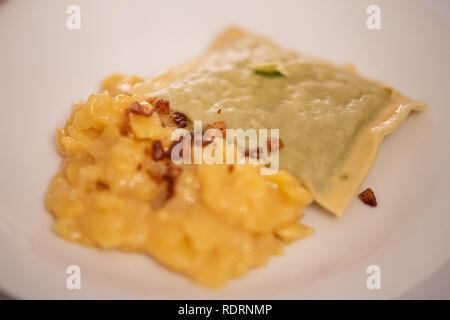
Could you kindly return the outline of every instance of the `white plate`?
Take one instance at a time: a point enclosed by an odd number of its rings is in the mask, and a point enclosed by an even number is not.
[[[0,136],[2,149],[0,203],[0,288],[11,295],[26,298],[366,298],[395,298],[428,277],[448,261],[450,256],[449,145],[450,129],[449,80],[450,34],[448,26],[421,4],[414,1],[376,1],[381,8],[381,30],[371,31],[366,28],[366,8],[374,1],[238,1],[71,1],[81,7],[81,30],[66,30],[67,1],[7,1],[0,2],[0,65],[1,115]],[[115,252],[103,252],[63,241],[50,231],[52,218],[44,209],[43,200],[49,180],[61,163],[53,142],[54,128],[63,125],[73,100],[86,97],[97,89],[102,78],[115,71],[150,76],[200,53],[216,32],[231,22],[268,36],[283,45],[340,63],[353,62],[364,75],[388,82],[409,96],[429,102],[429,110],[410,116],[394,135],[386,137],[373,168],[363,185],[374,189],[380,205],[375,210],[354,199],[343,219],[338,219],[312,205],[307,211],[306,222],[318,230],[311,238],[289,245],[284,256],[273,258],[265,268],[253,271],[218,291],[211,291],[197,286],[185,278],[169,271],[145,256]],[[80,265],[82,273],[82,290],[66,289],[66,267],[73,264]],[[381,290],[368,290],[366,268],[374,264],[381,268]]]

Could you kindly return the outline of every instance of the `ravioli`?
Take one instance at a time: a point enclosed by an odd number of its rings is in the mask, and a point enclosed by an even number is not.
[[[278,128],[285,146],[280,152],[280,167],[291,173],[310,189],[317,203],[338,216],[342,215],[373,164],[382,138],[394,130],[412,110],[424,110],[425,104],[408,99],[390,87],[363,77],[356,73],[354,68],[336,65],[282,48],[264,38],[233,27],[220,34],[205,54],[158,76],[135,85],[130,92],[145,97],[156,97],[170,100],[172,108],[185,114],[192,120],[201,120],[205,123],[216,121],[225,121],[227,128],[260,129]]]

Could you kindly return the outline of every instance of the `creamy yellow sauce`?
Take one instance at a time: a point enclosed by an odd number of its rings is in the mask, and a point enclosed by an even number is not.
[[[55,216],[54,231],[61,237],[84,245],[148,254],[172,269],[188,276],[200,284],[211,287],[219,287],[231,278],[240,276],[252,268],[263,266],[272,255],[282,254],[283,244],[308,236],[314,230],[299,223],[306,205],[312,201],[312,195],[292,176],[283,170],[273,176],[261,176],[257,165],[185,165],[177,166],[182,172],[176,180],[174,196],[166,200],[167,183],[156,180],[150,173],[172,165],[169,159],[156,161],[148,154],[154,141],[159,140],[166,149],[170,144],[170,134],[176,127],[168,116],[154,112],[150,117],[131,113],[130,120],[131,131],[125,135],[120,132],[125,111],[133,101],[145,103],[141,97],[121,94],[112,97],[106,93],[93,94],[85,104],[76,104],[64,128],[57,130],[56,142],[64,160],[60,170],[51,181],[46,199],[47,208]],[[107,92],[117,93],[134,79],[117,75],[105,80],[103,84]]]

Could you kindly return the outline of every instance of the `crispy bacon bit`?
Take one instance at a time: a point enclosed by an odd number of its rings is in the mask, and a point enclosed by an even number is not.
[[[135,102],[132,102],[129,109],[130,109],[130,112],[138,115],[142,115],[148,117],[150,117],[153,113],[153,109],[151,109],[141,105],[139,102],[133,101]]]
[[[169,114],[170,112],[170,106],[169,101],[161,99],[159,99],[156,101],[155,108],[156,112],[159,114]]]
[[[105,190],[109,189],[109,186],[106,184],[100,181],[97,181],[96,188],[97,186],[97,189],[101,190]]]
[[[164,158],[165,156],[165,152],[163,148],[160,140],[155,140],[152,145],[152,159],[156,161],[158,161]]]
[[[209,124],[208,123],[207,129],[216,129],[221,131],[223,139],[226,135],[226,123],[223,121],[216,121],[218,122],[213,122]]]
[[[153,105],[156,100],[156,98],[154,97],[150,97],[147,99],[146,100],[149,104]]]
[[[175,189],[176,179],[181,175],[182,171],[182,167],[178,166],[169,165],[168,169],[166,173],[163,177],[164,180],[167,181],[167,200],[173,197],[175,193]]]
[[[167,202],[171,198],[175,195],[175,191],[176,179],[181,175],[182,171],[182,166],[176,166],[171,163],[167,163],[163,164],[159,162],[159,166],[153,166],[153,170],[148,170],[149,175],[157,182],[160,183],[166,182],[166,186],[156,197],[151,200],[150,205],[154,210],[158,210],[162,208]]]
[[[181,128],[185,128],[187,125],[187,118],[185,114],[178,112],[174,112],[171,117],[173,121],[177,126],[177,127]]]
[[[229,165],[228,167],[228,171],[231,173],[234,169],[234,165]]]
[[[152,179],[156,182],[158,183],[162,183],[163,180],[162,177],[157,170],[149,169],[148,168],[147,172]]]
[[[268,138],[267,141],[267,145],[268,151],[272,152],[272,140],[275,144],[276,140],[275,138]],[[273,151],[279,150],[283,148],[284,146],[284,145],[281,139],[278,139],[278,149],[274,149]]]
[[[377,206],[377,201],[372,189],[370,188],[368,188],[362,192],[358,195],[359,199],[365,204],[370,206],[375,207]]]
[[[178,165],[174,165],[174,164],[169,162],[167,168],[167,170],[163,177],[165,179],[173,179],[177,178],[181,175],[182,171],[182,167]]]
[[[130,130],[131,130],[130,121],[130,108],[125,109],[125,110],[121,125],[120,129],[120,133],[123,135],[127,135]]]
[[[220,114],[222,111],[222,109],[218,109],[217,113]]]
[[[165,173],[166,169],[166,163],[160,162],[154,162],[148,167],[147,172],[152,179],[158,184],[163,183],[164,180],[163,177]]]

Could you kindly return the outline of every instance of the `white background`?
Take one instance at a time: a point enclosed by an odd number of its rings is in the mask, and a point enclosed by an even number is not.
[[[146,19],[150,30],[157,28],[162,39],[177,39],[177,46],[172,46],[172,50],[163,56],[154,55],[158,63],[151,61],[145,65],[137,61],[145,61],[147,54],[144,50],[158,50],[158,46],[152,47],[147,38],[138,39],[134,36],[128,37],[129,33],[119,31],[113,35],[106,27],[108,17],[98,16],[99,23],[95,23],[97,17],[89,16],[89,12],[84,12],[91,24],[87,26],[83,25],[79,34],[73,33],[69,36],[75,38],[74,43],[88,43],[88,46],[76,46],[66,43],[75,54],[90,62],[95,61],[96,65],[90,65],[80,77],[79,65],[57,52],[53,53],[54,64],[44,65],[37,64],[34,58],[46,51],[45,46],[53,44],[52,30],[39,25],[34,26],[38,30],[42,29],[51,32],[29,39],[28,34],[34,34],[26,20],[16,24],[14,19],[27,19],[31,22],[37,21],[42,22],[49,13],[59,16],[59,10],[76,1],[58,1],[58,5],[53,6],[41,11],[36,1],[30,1],[29,11],[22,1],[0,1],[0,25],[4,21],[11,21],[10,25],[2,24],[1,37],[2,43],[16,43],[19,50],[13,52],[7,47],[2,47],[0,51],[3,63],[1,71],[2,121],[17,121],[16,117],[7,117],[6,108],[20,108],[10,115],[20,115],[21,130],[12,132],[4,130],[9,127],[7,122],[0,128],[3,138],[13,134],[17,140],[28,134],[32,142],[33,128],[39,128],[34,118],[42,116],[36,108],[43,108],[45,103],[55,103],[59,108],[56,113],[46,114],[38,120],[49,128],[54,128],[56,123],[61,123],[67,114],[71,99],[86,97],[87,93],[95,91],[101,78],[109,73],[116,71],[146,75],[147,70],[151,73],[160,71],[159,62],[166,68],[197,54],[200,49],[199,42],[206,44],[213,32],[205,29],[205,35],[192,34],[193,39],[182,37],[185,33],[175,29],[170,8],[166,17],[154,17],[151,12],[139,13],[139,19]],[[314,44],[316,30],[300,30],[305,42],[306,52],[324,57],[330,57],[337,62],[354,62],[373,77],[390,81],[401,89],[408,88],[408,94],[412,94],[433,79],[427,78],[406,83],[405,76],[393,73],[386,77],[385,73],[389,63],[395,61],[400,64],[390,66],[406,73],[411,63],[417,56],[417,52],[388,52],[372,46],[367,42],[363,43],[378,53],[379,59],[367,60],[366,56],[354,56],[345,47],[353,45],[351,39],[330,39],[329,51],[320,44]],[[400,298],[450,298],[450,265],[447,264],[423,283],[403,294]],[[384,165],[388,168],[396,168],[388,158],[386,152],[395,150],[392,140],[405,139],[414,134],[411,129],[420,128],[419,124],[431,114],[431,110],[421,118],[415,117],[405,125],[405,130],[400,130],[394,138],[387,140],[374,169],[377,173]],[[18,196],[18,189],[26,196],[17,201],[27,202],[34,192],[33,183],[41,180],[48,173],[40,171],[40,167],[35,169],[36,175],[23,177],[30,183],[18,186],[21,181],[15,180],[17,184],[2,189],[4,198]],[[445,19],[450,26],[449,11],[450,1],[442,0],[424,2],[435,15],[436,19]],[[142,26],[140,21],[126,15],[127,5],[136,5],[133,0],[123,7],[125,13],[110,18],[125,28]],[[283,44],[288,46],[292,36],[281,34],[282,28],[275,25],[269,36],[278,38]],[[36,146],[28,145],[34,151],[37,163],[46,159],[40,154],[55,149],[49,143],[49,149],[38,150]],[[3,169],[2,181],[7,181],[15,174],[14,170]],[[30,159],[19,157],[15,160],[16,165],[30,166]],[[184,26],[187,31],[196,30],[199,22],[194,20]],[[98,52],[86,51],[95,49],[97,45],[111,45],[110,52],[103,47],[97,49],[104,54],[100,58]],[[412,37],[421,38],[423,30],[416,30],[413,26],[409,31]],[[388,54],[398,57],[403,55],[405,62],[398,60],[389,60]],[[17,17],[9,14],[19,7],[23,9]],[[14,157],[15,153],[3,153],[3,157],[7,159]],[[373,173],[367,178],[372,183],[377,183]],[[423,55],[426,59],[426,48],[417,48]],[[350,211],[346,223],[356,216]],[[17,147],[13,144],[9,145],[4,144],[2,148]],[[206,22],[212,22],[213,17],[204,17]],[[64,23],[65,13],[61,12],[61,23]],[[51,219],[45,215],[46,221],[42,221],[44,226]],[[33,171],[23,167],[23,172],[31,173]],[[50,159],[55,166],[60,160]],[[28,39],[29,43],[21,43],[20,39]],[[90,27],[95,29],[93,33],[86,32]],[[181,13],[173,7],[175,16]],[[59,87],[53,91],[49,84]],[[19,150],[13,150],[19,154],[27,154]],[[416,70],[425,70],[418,64]],[[62,84],[55,83],[55,76]],[[383,202],[389,202],[386,194]],[[55,31],[56,39],[61,39],[57,36],[59,31]],[[11,59],[9,66],[3,62],[7,61]],[[291,16],[287,23],[294,22]],[[357,207],[361,212],[367,209]],[[192,40],[197,45],[190,46]],[[200,16],[192,15],[193,20]],[[25,110],[18,107],[28,106]],[[382,216],[382,212],[378,211],[377,215]],[[245,21],[244,25],[251,24],[250,22]],[[296,44],[299,50],[303,46]],[[15,70],[9,73],[3,70]],[[289,261],[287,256],[283,262]],[[79,75],[72,78],[71,74]],[[17,37],[20,42],[14,42]],[[380,68],[384,63],[386,68]],[[8,106],[3,103],[8,100]],[[379,1],[372,1],[375,5]],[[96,57],[90,60],[91,55]],[[56,248],[50,246],[49,250]],[[60,52],[65,52],[63,47]],[[411,54],[413,59],[408,59]],[[53,101],[48,101],[49,96]]]

